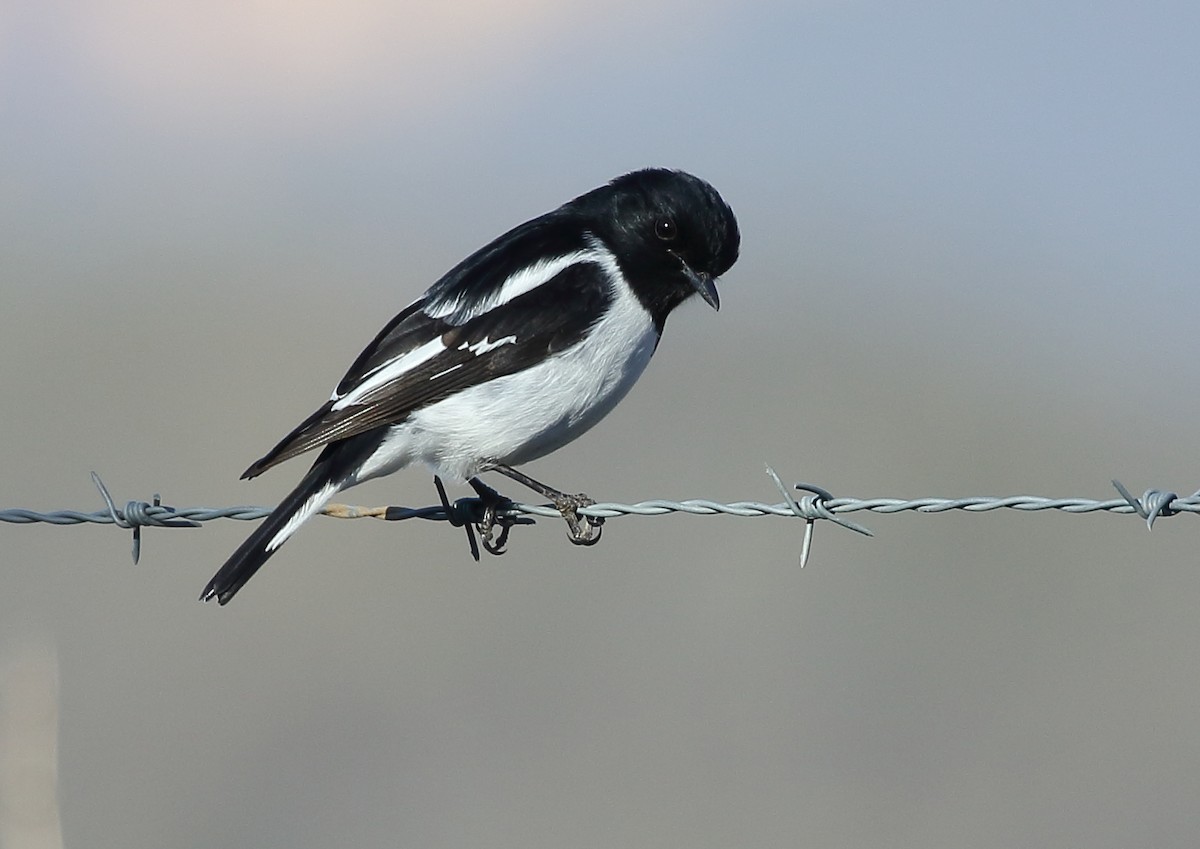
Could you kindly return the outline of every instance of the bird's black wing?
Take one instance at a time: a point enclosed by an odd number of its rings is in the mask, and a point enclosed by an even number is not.
[[[395,317],[363,352],[338,386],[332,398],[244,473],[243,478],[254,477],[270,467],[319,446],[348,438],[383,425],[401,423],[414,411],[464,389],[530,367],[578,342],[592,325],[604,315],[613,296],[609,270],[596,261],[582,260],[571,263],[534,287],[461,323],[452,323],[463,314],[436,317],[429,314],[426,299],[416,301]]]

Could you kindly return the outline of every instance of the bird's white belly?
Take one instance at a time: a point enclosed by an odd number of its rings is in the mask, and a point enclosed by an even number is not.
[[[395,428],[356,478],[359,482],[421,461],[448,477],[464,480],[477,474],[491,461],[514,466],[548,454],[576,438],[603,418],[627,393],[649,363],[659,337],[652,320],[629,290],[622,291],[592,331],[579,343],[526,370],[489,381],[418,410]]]

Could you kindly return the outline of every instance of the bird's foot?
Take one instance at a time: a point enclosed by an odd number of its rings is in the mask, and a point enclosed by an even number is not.
[[[498,472],[512,479],[550,499],[568,525],[568,537],[573,544],[587,546],[594,545],[600,540],[603,517],[579,517],[578,510],[596,504],[595,500],[585,494],[567,494],[538,481],[511,467],[503,464],[492,463],[485,470]]]
[[[474,525],[485,550],[494,555],[504,555],[510,530],[515,521],[514,517],[498,515],[512,506],[513,502],[490,487],[477,478],[472,478],[469,483],[476,492],[483,507],[483,514],[480,521]],[[495,536],[496,528],[500,529],[499,535]]]
[[[577,509],[591,506],[596,503],[594,499],[582,493],[574,495],[559,493],[553,496],[554,505],[568,525],[568,537],[575,545],[592,546],[600,540],[604,518],[588,516],[580,517]]]

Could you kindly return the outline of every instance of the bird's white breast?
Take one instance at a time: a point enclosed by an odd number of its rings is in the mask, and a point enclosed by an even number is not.
[[[608,270],[614,297],[608,309],[581,341],[528,369],[471,387],[413,413],[404,423],[395,426],[384,443],[356,477],[358,481],[388,473],[418,460],[446,476],[464,480],[480,472],[491,461],[514,466],[541,457],[567,444],[598,422],[624,397],[648,364],[659,340],[652,318],[633,293],[614,263]]]

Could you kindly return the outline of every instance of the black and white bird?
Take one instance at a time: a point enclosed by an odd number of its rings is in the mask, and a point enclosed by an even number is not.
[[[705,181],[678,170],[648,169],[626,174],[504,234],[457,265],[390,321],[360,354],[327,401],[241,476],[249,479],[286,460],[318,447],[322,450],[301,482],[222,566],[200,596],[225,604],[295,532],[341,490],[420,462],[443,476],[470,483],[482,497],[500,497],[476,476],[493,470],[551,497],[567,520],[573,542],[594,542],[593,528],[581,529],[575,510],[592,502],[585,496],[568,496],[511,468],[559,449],[593,426],[623,398],[650,362],[670,311],[695,294],[715,309],[719,308],[715,279],[735,264],[740,240],[736,217],[715,189]]]

